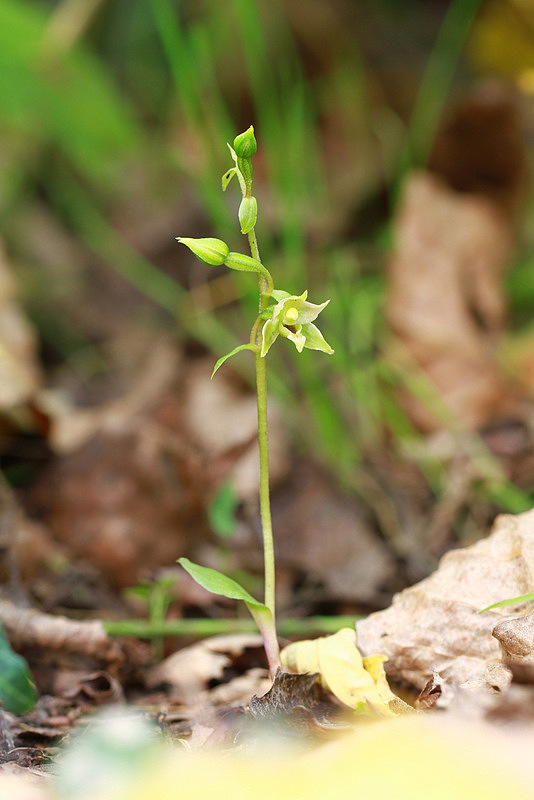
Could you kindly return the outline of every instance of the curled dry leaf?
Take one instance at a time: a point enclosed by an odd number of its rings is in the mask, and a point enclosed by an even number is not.
[[[478,611],[493,602],[531,592],[534,570],[534,510],[517,516],[503,515],[497,518],[491,535],[469,547],[450,552],[443,557],[436,572],[426,579],[396,595],[391,606],[358,622],[357,627],[359,645],[364,653],[382,652],[389,657],[386,667],[389,676],[422,689],[435,671],[439,673],[443,683],[454,690],[447,695],[450,700],[463,684],[492,692],[495,686],[503,688],[510,682],[510,673],[502,662],[499,644],[491,634],[497,622],[510,615],[510,609],[497,608],[479,615]]]
[[[236,634],[210,637],[174,653],[149,671],[146,678],[147,685],[151,688],[163,683],[172,687],[173,694],[185,702],[192,704],[197,704],[204,695],[210,682],[222,680],[225,668],[231,667],[234,659],[241,657],[245,650],[250,649],[261,651],[263,644],[261,636],[254,634]],[[260,683],[260,694],[263,687]]]
[[[92,705],[98,705],[124,702],[124,697],[122,687],[118,680],[108,672],[101,670],[89,673],[77,671],[62,670],[57,673],[54,683],[54,695],[71,700],[89,700]]]
[[[502,651],[503,661],[508,664],[534,665],[534,613],[530,613],[523,616],[505,620],[497,624],[493,630],[493,636],[499,641]]]
[[[84,621],[72,620],[65,617],[43,613],[32,609],[21,608],[5,601],[0,603],[0,618],[7,636],[15,649],[40,648],[45,650],[78,654],[103,661],[109,665],[119,664],[123,658],[122,652],[116,641],[109,637],[100,621]]]

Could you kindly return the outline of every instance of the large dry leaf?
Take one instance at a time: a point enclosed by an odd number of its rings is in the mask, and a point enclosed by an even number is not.
[[[339,491],[326,476],[308,463],[298,463],[284,484],[273,496],[272,511],[276,542],[277,564],[282,567],[289,567],[321,583],[328,598],[351,601],[360,600],[368,603],[375,599],[379,604],[381,591],[395,575],[395,562],[385,545],[374,535],[357,500]]]
[[[395,221],[394,236],[394,253],[389,266],[386,316],[395,338],[389,355],[410,370],[416,365],[435,388],[446,407],[469,427],[477,427],[509,407],[510,399],[496,359],[496,343],[504,327],[505,305],[501,277],[511,254],[511,230],[507,218],[486,198],[454,192],[428,173],[420,172],[411,175],[406,182],[403,199]],[[424,431],[440,427],[435,411],[412,398],[407,403],[409,413]]]
[[[231,483],[240,501],[257,497],[259,482],[259,453],[257,441],[257,409],[255,396],[232,380],[232,373],[221,371],[211,380],[212,360],[204,359],[189,370],[186,382],[186,393],[184,401],[184,427],[189,433],[196,449],[209,465],[219,461],[227,463],[226,477]],[[289,456],[285,432],[280,413],[275,403],[271,400],[268,407],[269,443],[269,469],[271,484],[275,484],[288,475],[289,468]]]
[[[185,365],[175,342],[162,338],[155,341],[123,379],[128,388],[114,401],[84,410],[50,402],[49,412],[52,418],[52,442],[59,454],[32,488],[32,499],[55,536],[76,557],[81,557],[95,565],[118,586],[133,586],[157,567],[173,564],[180,555],[191,554],[211,539],[206,511],[221,482],[230,481],[240,501],[257,496],[259,457],[257,451],[257,412],[252,392],[237,384],[230,370],[210,381],[212,359]],[[289,470],[285,433],[274,407],[271,403],[271,476],[275,482]]]
[[[452,691],[447,695],[451,701],[459,687],[468,685],[485,688],[489,693],[495,685],[503,689],[510,680],[509,672],[502,663],[499,644],[492,634],[495,625],[506,617],[521,616],[526,609],[497,608],[482,614],[477,612],[490,604],[507,598],[519,596],[533,590],[534,560],[534,510],[517,516],[503,515],[497,518],[491,535],[469,547],[447,553],[441,560],[437,571],[428,578],[396,595],[391,606],[357,623],[358,643],[364,653],[382,652],[389,657],[385,670],[391,678],[407,682],[422,690],[435,671]]]

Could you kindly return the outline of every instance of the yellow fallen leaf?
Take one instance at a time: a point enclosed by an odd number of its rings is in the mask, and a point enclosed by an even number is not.
[[[281,656],[283,665],[296,672],[318,673],[323,686],[350,708],[359,709],[369,706],[377,713],[384,716],[396,716],[401,705],[408,707],[394,695],[388,684],[383,664],[387,659],[384,655],[379,655],[363,658],[356,645],[356,632],[349,628],[343,628],[335,634],[313,640],[306,640],[292,643],[283,650]]]

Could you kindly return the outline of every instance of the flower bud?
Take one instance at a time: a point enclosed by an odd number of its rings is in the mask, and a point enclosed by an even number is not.
[[[256,198],[252,196],[248,197],[244,196],[240,204],[238,215],[242,234],[247,234],[253,229],[256,223],[257,215],[257,203]]]
[[[185,245],[203,262],[211,266],[223,265],[229,253],[229,247],[224,241],[214,238],[194,238],[176,237],[177,241]]]
[[[254,134],[254,129],[252,124],[246,131],[235,137],[233,145],[237,156],[243,158],[250,158],[256,153],[257,147],[257,143]]]

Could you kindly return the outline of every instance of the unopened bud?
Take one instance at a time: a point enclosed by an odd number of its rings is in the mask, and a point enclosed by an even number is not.
[[[257,215],[257,203],[256,198],[252,196],[248,197],[244,196],[240,204],[238,215],[242,234],[247,234],[253,229],[256,223]]]
[[[233,145],[235,151],[238,157],[245,158],[251,158],[256,153],[257,147],[257,143],[254,134],[254,129],[252,124],[247,130],[235,137]]]
[[[211,266],[215,266],[224,264],[229,252],[229,247],[224,241],[214,238],[194,238],[176,237],[177,241],[185,245],[203,262]]]

